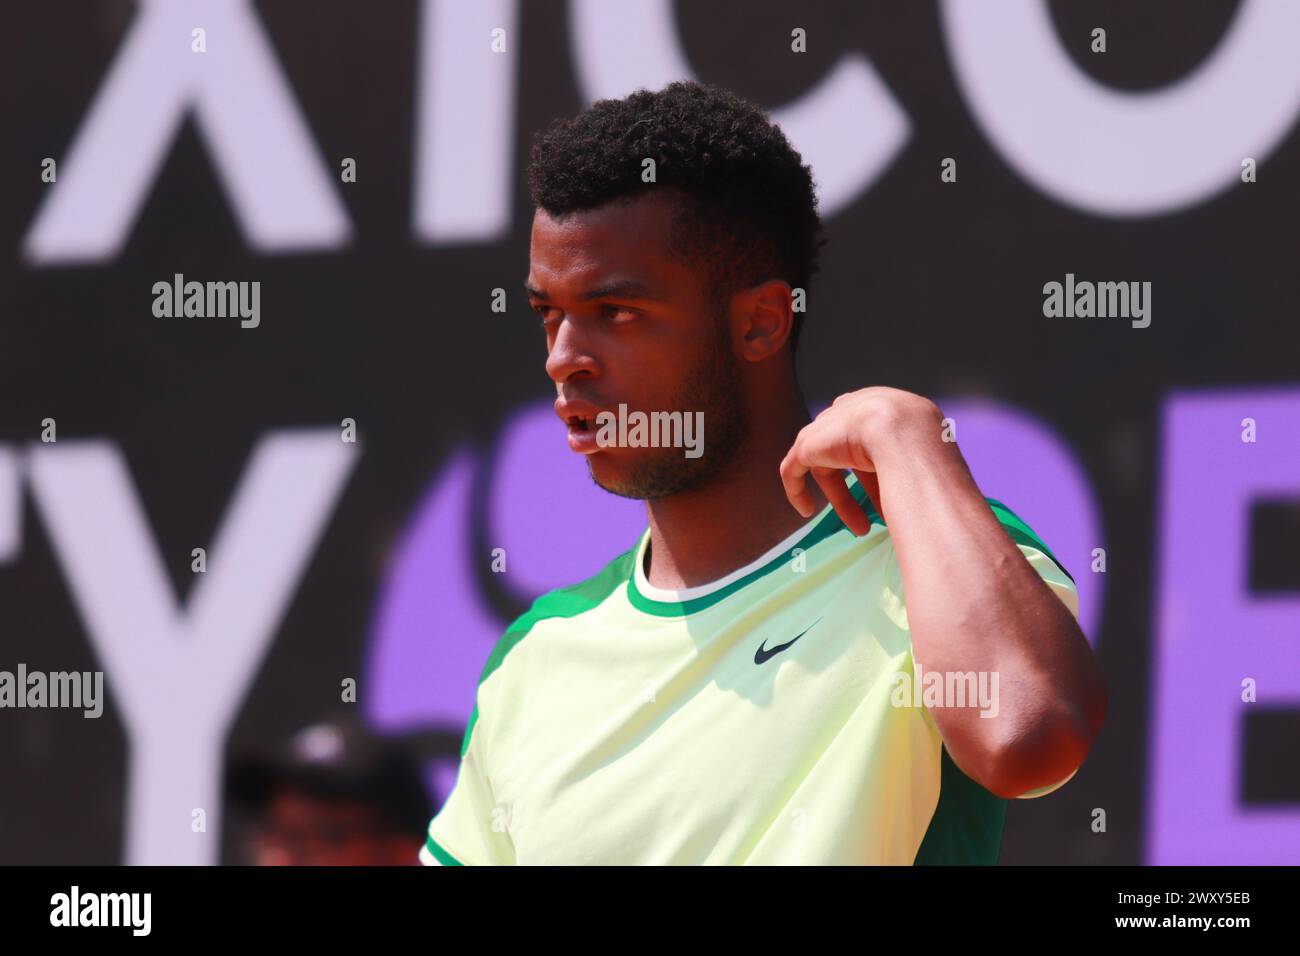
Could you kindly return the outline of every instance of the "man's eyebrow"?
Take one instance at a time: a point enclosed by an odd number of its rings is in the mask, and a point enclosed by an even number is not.
[[[586,291],[579,297],[583,302],[601,298],[628,298],[663,301],[666,297],[637,280],[624,279],[613,280]],[[525,280],[524,289],[529,296],[542,299],[548,298],[544,291],[533,286]]]

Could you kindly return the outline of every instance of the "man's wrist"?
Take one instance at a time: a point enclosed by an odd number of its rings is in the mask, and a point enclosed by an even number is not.
[[[916,396],[916,400],[867,418],[864,427],[863,444],[878,472],[903,468],[923,468],[928,470],[949,464],[952,458],[959,455],[954,442],[945,441],[942,413],[934,403]]]

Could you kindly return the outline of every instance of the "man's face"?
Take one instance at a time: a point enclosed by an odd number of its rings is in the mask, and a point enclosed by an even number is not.
[[[412,846],[419,842],[409,834],[399,834],[383,824],[374,808],[360,801],[323,799],[289,787],[283,787],[274,794],[254,835],[251,851],[255,864],[263,866],[365,866],[415,865],[416,859]]]
[[[696,271],[670,258],[670,233],[675,206],[667,196],[657,195],[553,219],[539,208],[532,226],[528,287],[530,303],[543,319],[548,355],[545,370],[557,385],[557,412],[569,429],[569,446],[586,456],[592,479],[607,491],[630,498],[663,498],[700,484],[734,456],[748,429],[742,381],[728,323],[711,304],[706,283]],[[687,457],[685,447],[600,447],[596,417],[601,412],[617,414],[621,403],[627,412],[662,413],[703,414],[703,451],[699,457]]]

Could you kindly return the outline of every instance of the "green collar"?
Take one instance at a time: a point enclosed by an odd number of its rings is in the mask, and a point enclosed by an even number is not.
[[[627,596],[633,607],[645,613],[661,617],[683,617],[709,608],[754,582],[784,566],[794,558],[796,552],[805,552],[820,542],[847,528],[829,503],[823,510],[823,514],[808,531],[787,549],[761,566],[726,585],[699,597],[681,601],[666,601],[647,596],[638,589],[636,582],[638,566],[643,568],[644,553],[648,545],[649,529],[643,533],[627,582]],[[855,475],[849,475],[848,484],[851,492],[860,505],[865,502],[865,509],[874,524],[884,525],[883,519],[875,511]]]

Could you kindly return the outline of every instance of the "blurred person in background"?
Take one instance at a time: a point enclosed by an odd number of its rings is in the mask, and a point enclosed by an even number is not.
[[[401,745],[375,736],[356,720],[346,717],[308,726],[272,754],[249,755],[236,761],[228,777],[228,800],[248,817],[250,826],[241,842],[241,862],[258,865],[355,866],[413,865],[418,861],[411,845],[418,845],[432,808],[416,756]]]

